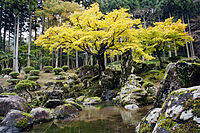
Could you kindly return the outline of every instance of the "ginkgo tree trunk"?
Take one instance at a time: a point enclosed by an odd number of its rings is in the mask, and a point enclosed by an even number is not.
[[[136,27],[141,23],[140,19],[132,19],[130,14],[127,13],[127,9],[114,10],[114,11],[107,14],[106,15],[100,12],[99,5],[95,3],[88,9],[82,12],[75,12],[70,18],[70,23],[66,23],[59,27],[49,28],[44,35],[42,35],[34,42],[38,45],[49,48],[51,50],[57,49],[61,47],[66,50],[63,51],[76,49],[77,50],[86,52],[96,58],[99,66],[99,77],[105,69],[105,59],[103,55],[108,54],[112,57],[118,54],[126,51],[132,49],[134,49],[135,56],[135,60],[140,60],[141,55],[146,59],[150,59],[154,58],[144,52],[142,44],[138,42],[136,35],[137,31]]]

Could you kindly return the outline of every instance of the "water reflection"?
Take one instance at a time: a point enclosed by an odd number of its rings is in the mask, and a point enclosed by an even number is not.
[[[35,126],[30,132],[33,133],[43,133],[41,132],[50,133],[133,133],[135,132],[135,128],[144,115],[146,114],[151,107],[152,106],[146,106],[134,111],[129,111],[117,106],[113,106],[113,105],[109,103],[107,103],[97,106],[86,106],[84,110],[80,112],[80,116],[74,120],[72,121],[55,121]]]

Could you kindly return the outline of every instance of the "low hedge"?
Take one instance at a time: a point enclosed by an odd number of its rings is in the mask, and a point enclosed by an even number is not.
[[[61,68],[64,70],[65,73],[68,69],[69,71],[69,66],[66,65]]]
[[[39,76],[40,72],[40,70],[31,70],[30,73],[31,76]]]
[[[18,78],[16,77],[19,76],[19,72],[11,72],[9,75],[14,79]]]
[[[21,79],[10,79],[6,80],[7,82],[13,84],[11,85],[16,85],[20,80]]]
[[[5,75],[9,75],[13,70],[10,68],[6,68],[2,70],[2,73]]]
[[[25,66],[24,71],[27,75],[31,70],[34,70],[34,67],[28,66],[30,67],[26,67]]]
[[[62,73],[63,69],[58,67],[59,68],[54,68],[53,70],[55,74],[55,75],[59,75],[61,71]]]
[[[53,67],[51,66],[44,66],[43,69],[45,73],[51,73],[53,69]]]

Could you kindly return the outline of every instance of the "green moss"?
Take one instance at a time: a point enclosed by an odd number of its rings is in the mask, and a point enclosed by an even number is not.
[[[21,114],[25,117],[24,118],[20,120],[18,119],[16,119],[14,120],[18,122],[15,124],[15,127],[20,128],[25,128],[27,126],[28,122],[28,118],[31,118],[31,115],[27,113],[19,113]]]
[[[25,66],[24,71],[27,75],[31,70],[34,70],[34,67],[26,67]]]
[[[20,128],[25,128],[27,126],[28,120],[29,119],[25,118],[20,120],[16,119],[17,120],[14,120],[18,122],[15,124],[15,127]]]
[[[8,74],[14,79],[16,79],[18,75],[19,76],[20,75],[19,72],[12,72]]]
[[[17,95],[17,94],[13,92],[14,93],[1,93],[0,95]]]
[[[20,80],[21,79],[7,79],[6,82],[13,84],[11,85],[16,85]]]

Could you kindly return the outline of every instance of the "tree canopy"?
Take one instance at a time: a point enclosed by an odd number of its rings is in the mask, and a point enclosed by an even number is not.
[[[152,57],[145,53],[143,50],[142,44],[139,43],[136,36],[137,32],[136,27],[141,23],[140,19],[134,19],[134,20],[130,18],[130,14],[127,13],[127,9],[123,9],[115,10],[112,12],[106,14],[106,15],[99,11],[99,5],[95,3],[91,7],[91,8],[82,12],[75,12],[70,18],[70,24],[66,23],[59,27],[50,28],[46,31],[44,35],[41,36],[34,42],[38,45],[45,47],[47,47],[51,50],[58,49],[61,47],[67,49],[76,49],[84,51],[96,57],[98,61],[99,67],[99,74],[105,69],[104,60],[104,54],[109,54],[113,56],[117,54],[125,52],[126,50],[133,49],[137,60],[142,56],[147,59],[151,59]]]
[[[147,50],[149,54],[156,52],[156,54],[158,57],[159,58],[161,67],[162,67],[161,55],[163,51],[167,51],[172,50],[180,46],[184,46],[186,42],[192,41],[193,40],[191,36],[186,32],[184,32],[184,31],[187,26],[187,24],[180,23],[183,22],[179,19],[177,22],[173,22],[173,17],[172,17],[167,19],[163,22],[158,22],[154,23],[154,27],[149,27],[146,29],[140,27],[140,29],[138,33],[138,38],[140,42],[141,43],[142,43],[145,48],[146,52]]]

